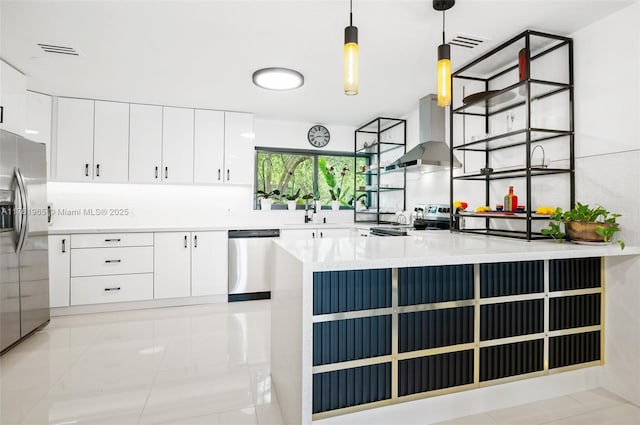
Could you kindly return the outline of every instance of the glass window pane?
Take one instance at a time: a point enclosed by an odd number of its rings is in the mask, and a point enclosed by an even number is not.
[[[318,157],[318,192],[323,205],[330,205],[332,200],[338,200],[342,206],[347,207],[351,206],[354,193],[354,156],[325,156],[323,155]]]
[[[256,169],[257,181],[257,185],[256,192],[260,191],[270,194],[277,190],[280,195],[273,196],[274,204],[285,204],[288,197],[301,203],[300,199],[304,194],[313,192],[313,181],[314,177],[313,162],[313,156],[304,154],[298,154],[258,151],[257,170]]]

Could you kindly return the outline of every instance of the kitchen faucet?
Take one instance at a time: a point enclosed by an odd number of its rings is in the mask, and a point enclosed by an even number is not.
[[[314,199],[313,206],[313,211],[310,217],[309,214],[308,200],[305,200],[305,213],[304,222],[305,224],[309,223],[313,221],[313,218],[316,213],[316,203]]]

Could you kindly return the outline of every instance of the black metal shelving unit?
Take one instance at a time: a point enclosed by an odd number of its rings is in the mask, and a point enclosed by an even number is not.
[[[382,224],[395,222],[395,212],[399,210],[406,210],[406,171],[403,169],[388,171],[384,167],[406,153],[406,120],[402,119],[383,117],[378,117],[356,129],[354,137],[354,151],[356,156],[368,158],[368,168],[364,170],[356,170],[354,182],[355,197],[366,195],[367,208],[363,210],[356,205],[354,209],[354,222],[359,223],[371,223]],[[363,186],[357,183],[358,176],[366,176],[366,185]],[[396,201],[390,203],[384,202],[388,196],[393,196]]]
[[[567,175],[569,179],[569,207],[573,209],[575,202],[574,114],[573,40],[566,37],[529,30],[516,36],[452,73],[452,89],[471,85],[478,91],[490,92],[477,100],[463,102],[464,94],[453,97],[454,101],[450,108],[451,162],[456,151],[471,155],[484,155],[482,168],[470,172],[450,170],[451,223],[461,223],[461,218],[470,218],[485,225],[469,228],[460,228],[454,225],[451,231],[510,237],[530,240],[548,238],[532,228],[534,222],[548,220],[548,216],[535,214],[532,202],[532,180],[541,176],[558,175]],[[491,183],[506,179],[524,179],[526,204],[524,213],[506,214],[456,212],[453,206],[455,198],[455,183],[459,181],[484,182],[485,205],[502,204],[502,199],[491,201]],[[562,100],[566,105],[566,123],[562,128],[540,125],[532,120],[532,102],[552,102],[560,96],[565,96]],[[567,166],[551,167],[543,163],[538,165],[532,164],[532,147],[534,143],[549,145],[567,143]],[[492,160],[498,151],[524,149],[524,165],[492,169]],[[524,113],[522,128],[493,129],[499,114],[513,114],[517,110]],[[467,121],[478,120],[484,129],[484,135],[467,140]],[[550,64],[559,58],[563,62],[559,78]],[[527,225],[514,229],[508,225],[523,222]],[[545,110],[538,110],[537,114],[544,116]]]

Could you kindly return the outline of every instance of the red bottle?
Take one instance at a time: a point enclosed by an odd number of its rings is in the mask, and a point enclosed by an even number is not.
[[[518,201],[518,197],[514,193],[514,191],[513,186],[509,186],[509,192],[504,198],[504,211],[510,211],[515,212],[517,209]]]

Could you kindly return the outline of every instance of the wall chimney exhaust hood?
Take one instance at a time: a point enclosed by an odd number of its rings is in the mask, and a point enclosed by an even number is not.
[[[386,170],[391,170],[405,168],[417,171],[426,172],[443,170],[450,167],[450,148],[445,142],[445,108],[441,108],[437,106],[437,95],[431,94],[420,99],[419,111],[420,129],[420,143],[387,167]],[[460,162],[454,155],[453,162],[453,167],[456,168],[462,167]]]

